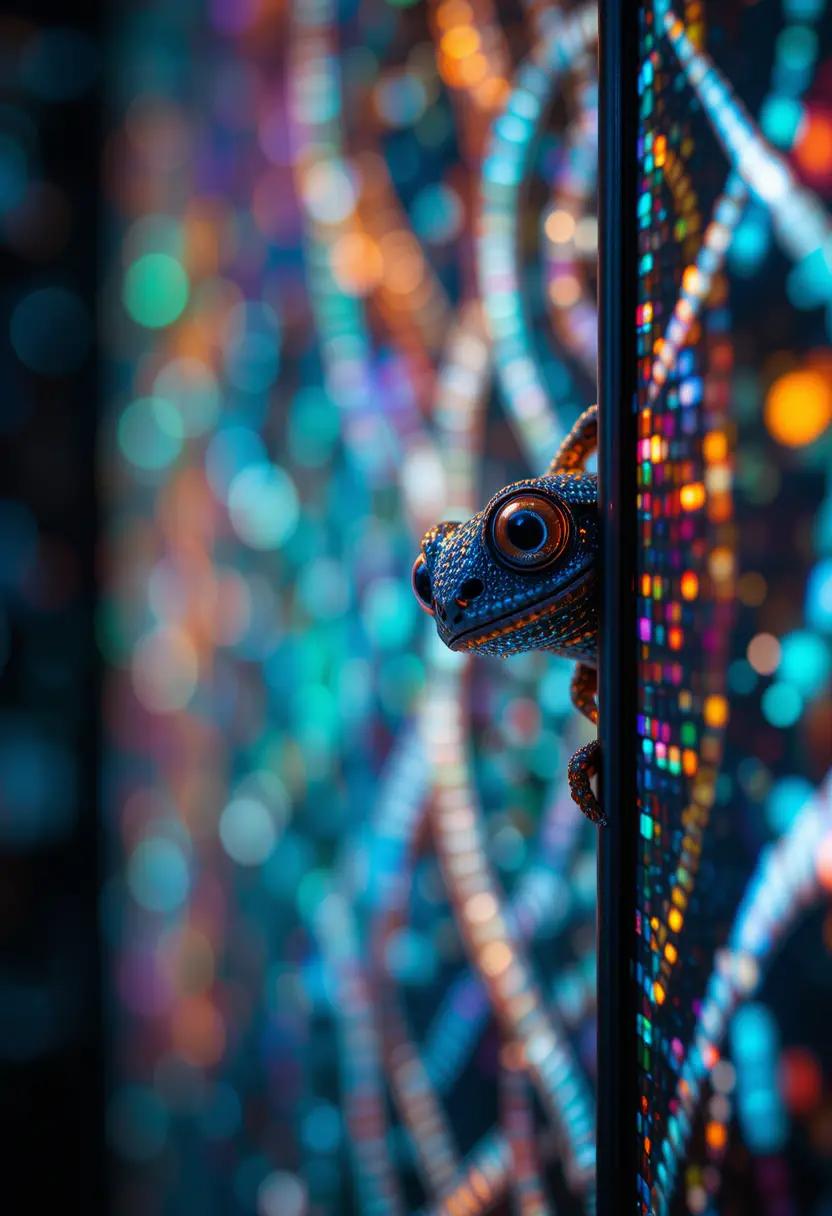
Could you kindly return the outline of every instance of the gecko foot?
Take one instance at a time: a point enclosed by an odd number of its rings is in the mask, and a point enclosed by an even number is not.
[[[595,740],[578,749],[570,759],[568,767],[568,778],[572,799],[592,823],[602,826],[607,823],[607,819],[590,785],[590,777],[597,773],[599,764],[600,746],[599,741]]]

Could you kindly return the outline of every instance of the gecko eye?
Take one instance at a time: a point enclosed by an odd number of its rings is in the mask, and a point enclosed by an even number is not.
[[[550,498],[533,492],[523,492],[501,504],[494,517],[491,528],[493,543],[499,557],[507,564],[517,569],[537,569],[548,564],[563,552],[568,542],[570,526],[566,513]]]
[[[424,557],[420,554],[414,563],[411,576],[412,586],[420,607],[431,616],[435,615],[430,577]]]

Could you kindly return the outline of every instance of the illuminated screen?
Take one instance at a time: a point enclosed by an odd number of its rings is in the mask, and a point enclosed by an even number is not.
[[[829,786],[832,503],[828,422],[832,408],[832,359],[827,348],[832,275],[825,254],[832,236],[832,19],[822,0],[640,5],[636,203],[637,245],[637,751],[635,976],[638,1067],[636,1212],[820,1212],[831,1196],[828,1031],[832,999],[830,924],[822,896],[831,883]]]

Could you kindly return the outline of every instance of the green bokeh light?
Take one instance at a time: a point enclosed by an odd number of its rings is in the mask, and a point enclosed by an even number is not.
[[[148,253],[138,258],[128,269],[125,276],[123,290],[123,302],[128,313],[137,323],[148,328],[161,328],[170,324],[180,316],[187,304],[190,288],[188,277],[182,265],[176,258],[164,253]]]

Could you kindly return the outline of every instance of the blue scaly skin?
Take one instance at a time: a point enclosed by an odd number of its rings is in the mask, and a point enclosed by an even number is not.
[[[516,482],[497,493],[483,510],[466,523],[442,522],[426,532],[413,569],[413,588],[421,606],[434,616],[440,638],[452,649],[503,656],[539,648],[577,661],[571,687],[573,704],[593,722],[597,724],[598,542],[597,477],[585,471],[586,461],[597,445],[597,406],[592,406],[578,420],[544,476]],[[577,750],[568,764],[568,778],[573,799],[591,821],[602,825],[606,819],[589,783],[598,766],[598,742],[594,741]]]

